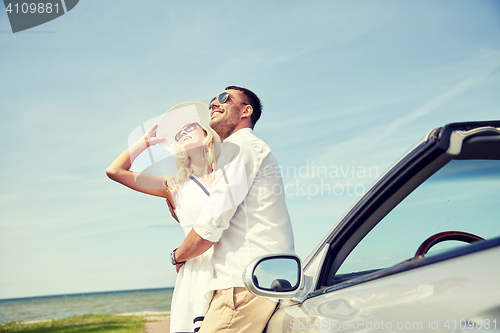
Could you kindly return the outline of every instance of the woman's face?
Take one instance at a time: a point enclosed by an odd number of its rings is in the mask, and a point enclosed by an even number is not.
[[[178,141],[181,146],[186,150],[202,146],[204,143],[205,137],[205,133],[203,129],[197,124],[193,130],[189,131],[190,127],[193,124],[185,125],[178,135],[179,139]]]

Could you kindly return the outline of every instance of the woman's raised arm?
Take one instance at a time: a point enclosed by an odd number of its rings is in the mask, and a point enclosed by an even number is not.
[[[165,178],[144,173],[139,173],[130,171],[130,168],[135,159],[150,146],[166,140],[162,138],[157,138],[155,132],[158,125],[157,124],[147,131],[143,138],[131,146],[117,157],[106,170],[106,173],[109,178],[130,188],[136,191],[168,199],[170,202],[174,202],[171,193],[166,189]],[[140,179],[140,186],[138,183],[138,179]]]

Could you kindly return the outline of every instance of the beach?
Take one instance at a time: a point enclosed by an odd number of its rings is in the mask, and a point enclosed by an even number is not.
[[[119,329],[120,332],[133,333],[143,332],[150,333],[168,333],[170,322],[170,312],[156,312],[146,311],[142,312],[101,315],[85,315],[56,319],[48,319],[24,321],[4,323],[0,323],[0,332],[25,332],[29,331],[48,332],[71,332],[75,333],[92,331],[97,333],[100,332],[106,332]]]
[[[145,326],[145,333],[169,333],[170,317],[170,312],[138,312],[140,313],[124,314],[119,314],[123,316],[132,315],[143,316],[143,319],[146,321]]]
[[[171,300],[173,292],[173,288],[160,288],[158,289],[151,289],[99,292],[76,294],[42,296],[26,298],[8,299],[0,300],[0,323],[4,323],[16,321],[20,322],[53,319],[58,319],[89,314],[118,314],[141,313],[170,313]]]
[[[138,316],[142,316],[145,321],[147,321],[145,324],[145,333],[169,333],[170,317],[170,312],[139,312],[137,313],[120,314],[121,316],[134,315]]]
[[[60,295],[54,295],[0,300],[0,332],[21,332],[35,328],[52,332],[57,328],[58,333],[67,329],[76,332],[85,328],[105,332],[111,324],[129,326],[129,332],[140,332],[143,326],[146,333],[164,333],[169,332],[170,316],[170,310],[173,288],[115,291]]]

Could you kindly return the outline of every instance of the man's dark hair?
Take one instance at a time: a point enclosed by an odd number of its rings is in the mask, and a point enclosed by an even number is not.
[[[252,123],[252,127],[258,121],[261,115],[262,111],[262,104],[260,100],[257,95],[248,89],[236,86],[229,86],[224,89],[227,90],[237,90],[243,92],[244,94],[248,99],[249,103],[252,107],[253,108],[253,112],[251,116]]]

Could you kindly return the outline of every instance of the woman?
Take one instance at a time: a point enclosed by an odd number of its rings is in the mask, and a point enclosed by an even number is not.
[[[116,158],[106,170],[107,175],[112,179],[136,191],[160,197],[166,198],[174,209],[182,228],[187,235],[196,221],[204,204],[208,201],[210,188],[214,180],[218,152],[217,144],[220,140],[216,132],[209,127],[209,113],[208,106],[202,103],[192,102],[186,102],[175,106],[166,112],[158,124],[154,126],[138,141]],[[174,290],[171,306],[170,332],[196,332],[199,328],[206,312],[212,295],[208,290],[208,285],[214,273],[212,262],[212,248],[202,255],[187,261],[179,270]],[[136,158],[149,147],[159,143],[172,154],[179,170],[175,175],[162,177],[130,171],[130,167]]]

